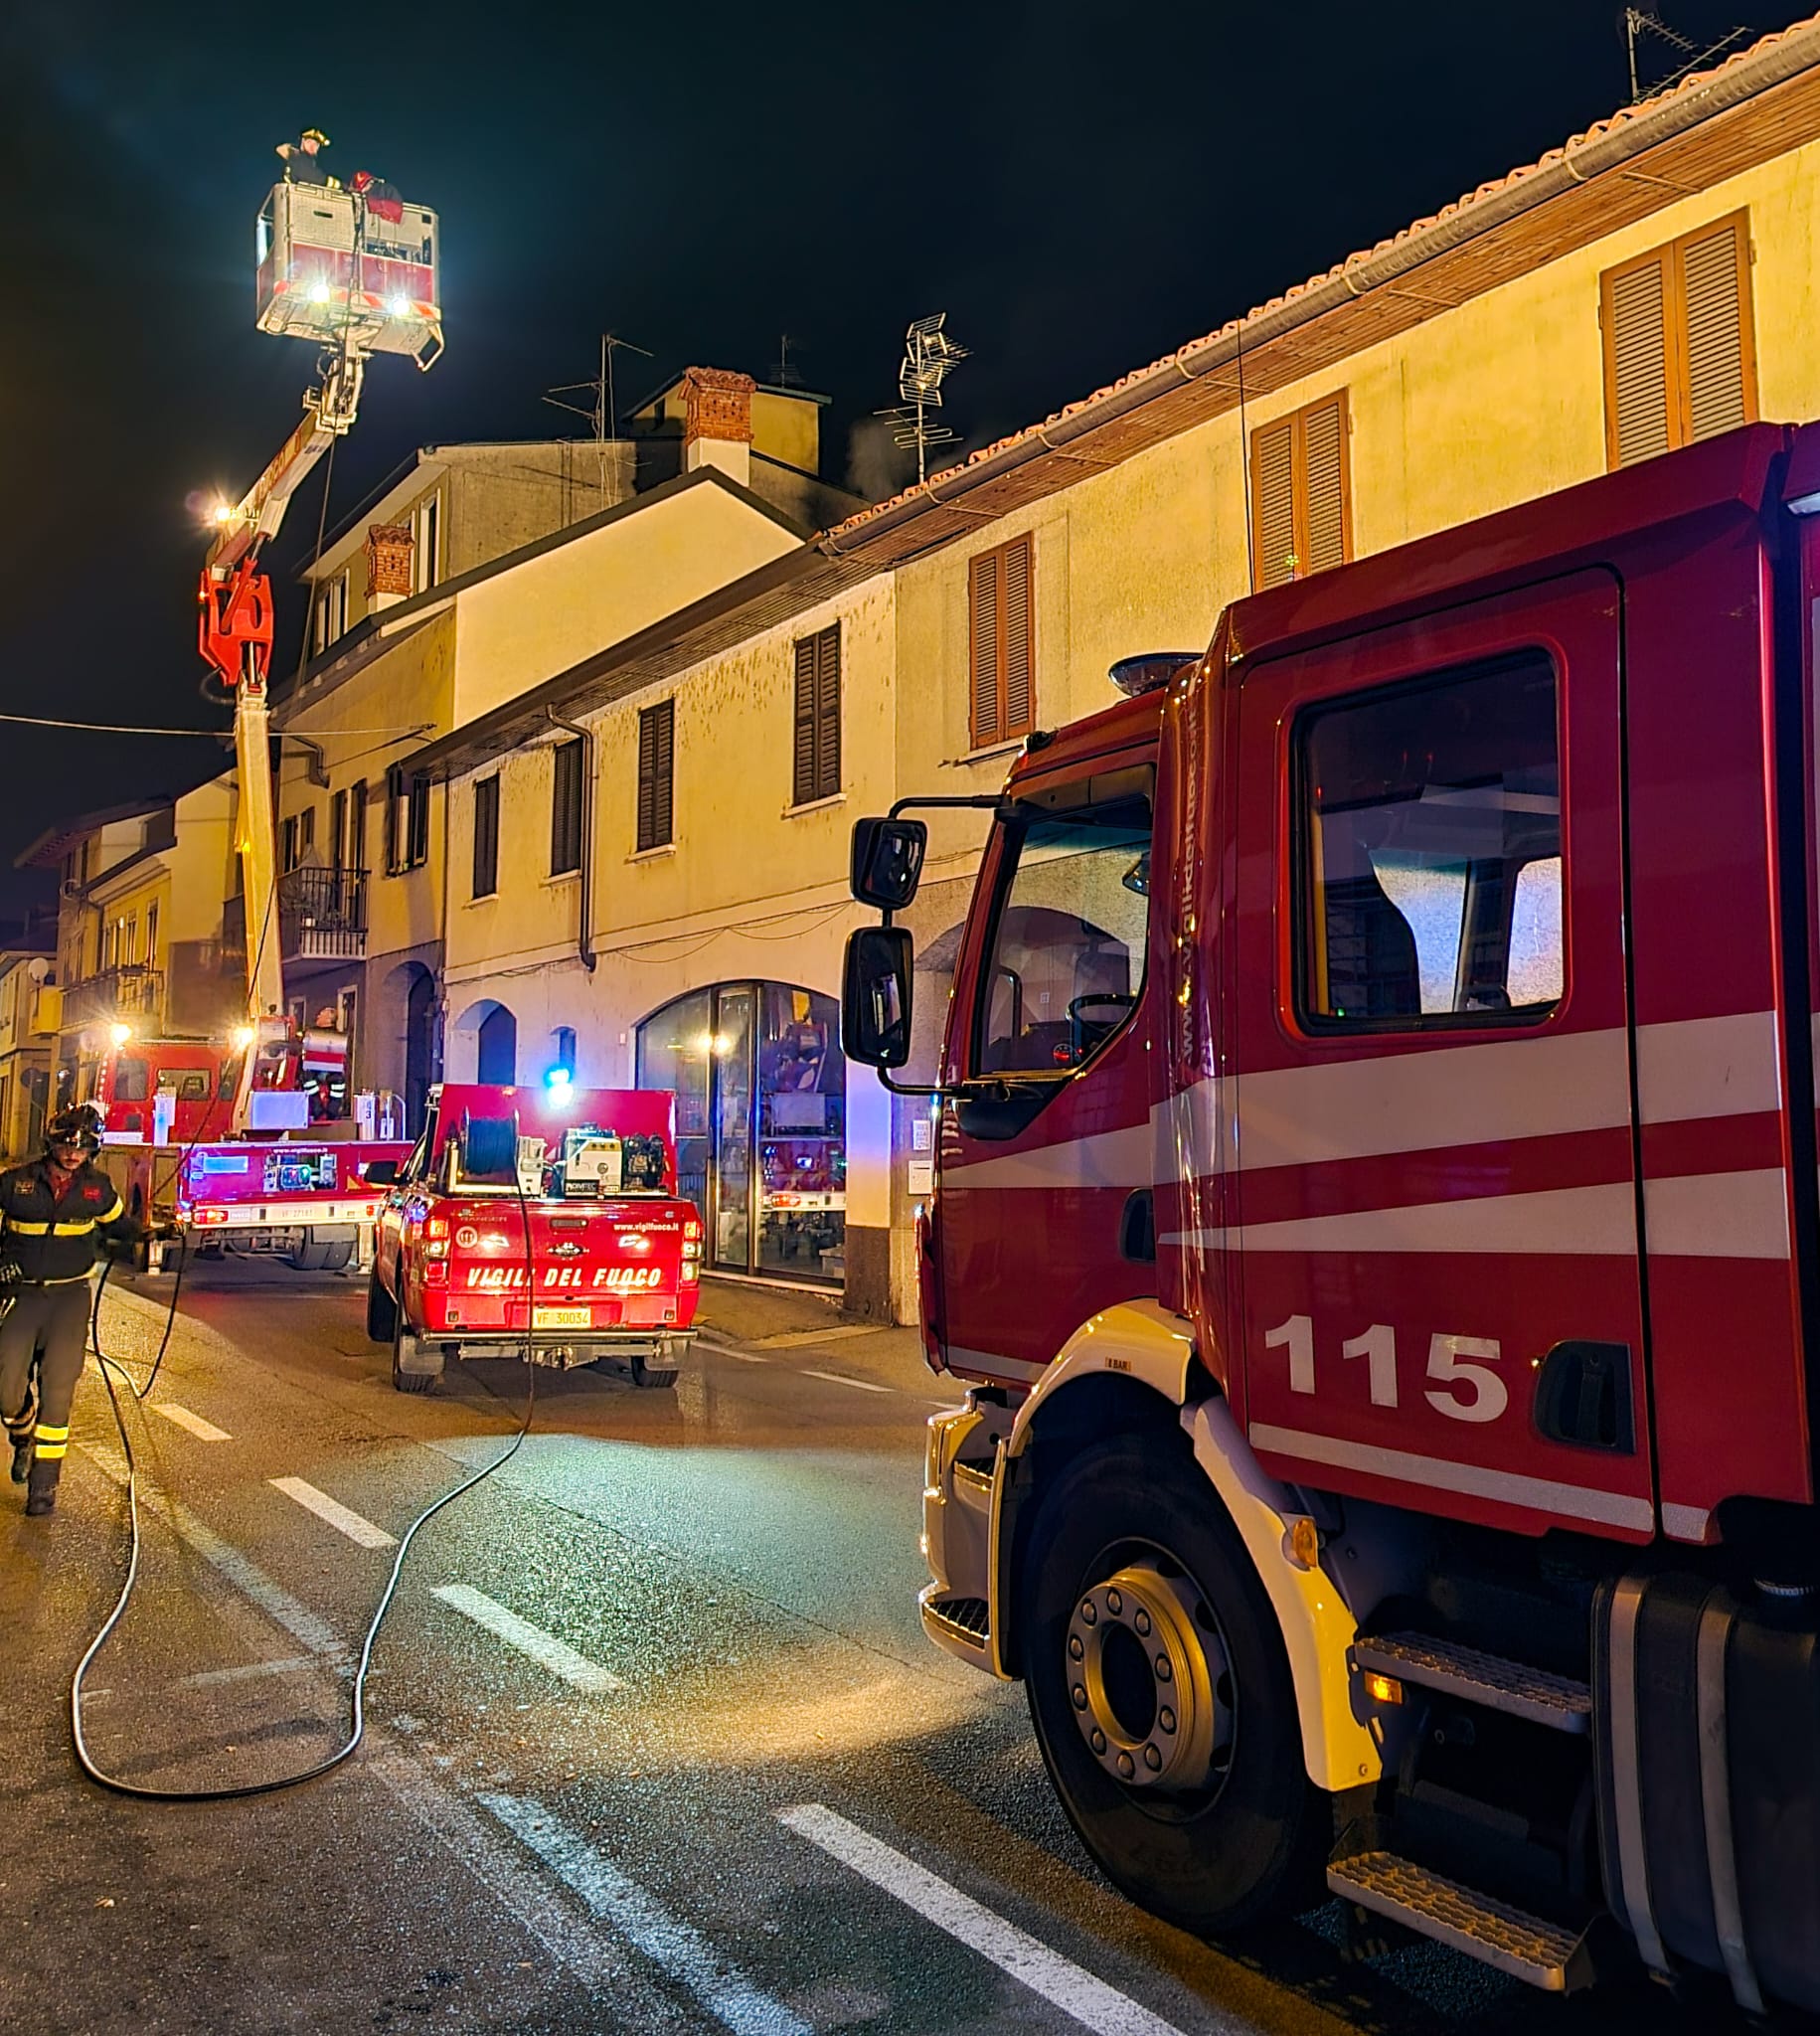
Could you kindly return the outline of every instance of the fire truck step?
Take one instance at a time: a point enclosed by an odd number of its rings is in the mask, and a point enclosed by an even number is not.
[[[1351,1650],[1358,1667],[1430,1688],[1563,1732],[1583,1735],[1589,1728],[1591,1701],[1589,1685],[1459,1643],[1414,1632],[1399,1632],[1380,1635],[1361,1635]]]
[[[1566,1992],[1589,1983],[1593,1975],[1584,1937],[1471,1889],[1386,1850],[1363,1852],[1328,1866],[1327,1883],[1333,1893],[1541,1989]]]
[[[975,1598],[956,1598],[943,1600],[928,1606],[928,1616],[954,1638],[975,1649],[985,1650],[989,1637],[989,1608],[986,1600]]]

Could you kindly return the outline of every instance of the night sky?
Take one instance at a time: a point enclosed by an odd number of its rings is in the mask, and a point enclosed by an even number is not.
[[[1524,0],[1524,5],[1124,9],[1080,3],[753,7],[261,6],[16,0],[0,30],[0,181],[6,226],[0,281],[0,424],[8,539],[0,551],[0,710],[162,726],[220,726],[198,694],[193,592],[204,546],[192,503],[244,491],[295,422],[313,353],[252,329],[252,222],[278,167],[272,145],[315,123],[333,137],[332,170],[373,169],[441,214],[448,357],[427,377],[383,358],[334,470],[330,530],[421,443],[561,435],[585,427],[539,403],[546,387],[591,375],[603,328],[650,348],[653,361],[620,355],[622,403],[691,361],[774,377],[782,332],[802,380],[829,395],[823,469],[846,479],[852,427],[891,401],[905,322],[938,307],[973,354],[949,382],[949,417],[971,448],[1088,392],[1561,141],[1627,98],[1625,56],[1609,0]],[[2,861],[56,818],[200,780],[228,760],[211,742],[63,735],[3,727]],[[280,670],[294,662],[301,601],[291,578],[316,534],[321,491],[312,478],[270,558],[280,593]],[[1667,20],[1704,45],[1738,23],[1760,33],[1787,25],[1791,1],[1668,0]],[[1658,79],[1681,60],[1654,44],[1645,76]]]

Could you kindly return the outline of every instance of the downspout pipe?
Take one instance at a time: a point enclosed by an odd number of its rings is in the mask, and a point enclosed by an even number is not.
[[[595,969],[597,957],[591,942],[591,923],[595,739],[591,730],[561,717],[553,708],[546,707],[547,719],[558,729],[579,740],[583,746],[581,800],[581,828],[579,913],[577,953],[585,971],[591,975]]]

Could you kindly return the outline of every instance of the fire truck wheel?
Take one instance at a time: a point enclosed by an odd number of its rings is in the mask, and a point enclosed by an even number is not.
[[[397,1326],[397,1304],[381,1282],[376,1267],[370,1273],[367,1301],[367,1335],[376,1344],[390,1344],[394,1339]]]
[[[679,1374],[677,1367],[658,1368],[642,1357],[634,1356],[630,1361],[630,1370],[635,1387],[659,1389],[674,1387]]]
[[[1031,1715],[1050,1776],[1077,1833],[1110,1879],[1143,1905],[1197,1935],[1230,1932],[1295,1913],[1321,1899],[1321,1869],[1332,1833],[1329,1801],[1307,1781],[1289,1666],[1269,1603],[1242,1543],[1203,1478],[1166,1442],[1127,1438],[1088,1447],[1064,1466],[1042,1498],[1019,1569],[1018,1626]]]
[[[440,1375],[443,1363],[441,1352],[437,1351],[432,1369],[420,1368],[425,1347],[421,1339],[405,1331],[401,1322],[394,1334],[392,1376],[395,1391],[412,1394],[426,1393],[433,1387]]]

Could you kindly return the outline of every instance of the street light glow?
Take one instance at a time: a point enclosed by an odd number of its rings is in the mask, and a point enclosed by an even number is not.
[[[109,1035],[112,1046],[116,1049],[123,1047],[132,1038],[132,1026],[122,1022],[115,1022],[109,1028]]]

